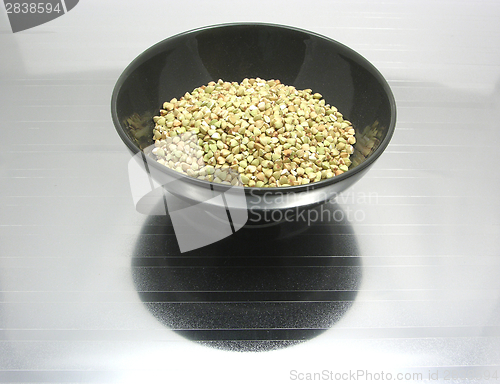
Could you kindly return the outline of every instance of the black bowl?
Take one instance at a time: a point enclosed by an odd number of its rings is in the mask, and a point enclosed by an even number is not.
[[[226,198],[226,208],[243,209],[262,218],[260,213],[296,209],[305,209],[325,202],[360,179],[386,148],[394,132],[396,120],[396,104],[388,83],[376,68],[358,53],[336,41],[318,34],[290,27],[257,23],[238,23],[206,27],[182,33],[159,42],[138,56],[125,70],[118,80],[113,92],[111,106],[113,122],[119,135],[133,154],[144,152],[143,160],[147,162],[149,168],[175,181],[166,187],[170,193],[192,203],[208,201],[215,191],[224,192],[228,197],[232,193],[244,193],[246,204],[241,205],[241,200]],[[327,103],[337,107],[355,128],[357,141],[351,156],[352,164],[347,172],[335,177],[306,185],[272,188],[240,187],[230,188],[182,175],[156,162],[146,149],[153,144],[152,133],[154,126],[152,117],[158,114],[163,102],[180,97],[197,87],[219,79],[240,82],[245,78],[257,78],[278,79],[283,83],[301,89],[309,88],[322,94]]]

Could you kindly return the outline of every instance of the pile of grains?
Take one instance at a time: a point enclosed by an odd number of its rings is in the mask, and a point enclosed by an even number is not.
[[[226,184],[239,185],[238,177],[245,187],[282,187],[308,184],[339,175],[346,171],[351,163],[350,156],[353,152],[353,145],[356,141],[354,128],[335,107],[326,104],[321,94],[313,93],[311,89],[299,90],[292,86],[283,85],[279,80],[252,79],[243,79],[240,85],[236,82],[211,82],[186,94],[178,100],[176,98],[164,103],[159,116],[154,116],[155,127],[153,131],[155,143],[153,153],[159,163],[195,178]]]

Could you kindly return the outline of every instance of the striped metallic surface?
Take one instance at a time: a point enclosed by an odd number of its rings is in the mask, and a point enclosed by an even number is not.
[[[90,383],[263,382],[284,383],[296,381],[381,381],[381,373],[405,382],[495,382],[500,379],[500,215],[499,190],[500,94],[500,3],[492,1],[283,2],[186,2],[80,2],[70,13],[33,29],[12,34],[5,12],[0,10],[0,130],[0,383]],[[127,178],[128,152],[113,128],[110,113],[111,92],[120,73],[131,60],[149,46],[173,34],[196,27],[224,22],[257,20],[292,25],[326,35],[353,48],[371,61],[386,77],[396,97],[398,120],[394,137],[384,154],[360,182],[324,208],[322,220],[313,218],[307,227],[288,223],[268,229],[244,230],[205,248],[180,254],[169,217],[145,217],[134,210]]]

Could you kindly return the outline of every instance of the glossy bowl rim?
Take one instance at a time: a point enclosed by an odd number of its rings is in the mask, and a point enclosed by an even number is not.
[[[376,67],[363,56],[353,49],[333,39],[318,33],[295,27],[279,24],[259,22],[235,22],[210,25],[192,29],[173,35],[158,42],[146,49],[127,65],[119,77],[113,89],[111,100],[111,109],[112,119],[117,133],[134,155],[143,151],[131,141],[121,126],[117,113],[117,99],[121,88],[131,73],[148,60],[150,55],[156,51],[159,46],[181,37],[198,33],[202,31],[213,30],[221,28],[244,26],[268,27],[293,31],[310,35],[338,46],[348,51],[358,62],[371,71],[381,85],[389,100],[390,114],[390,120],[387,133],[377,148],[364,162],[340,175],[327,179],[303,185],[284,187],[250,187],[234,186],[238,188],[244,188],[246,194],[258,195],[271,194],[302,193],[309,190],[327,187],[341,182],[370,167],[386,149],[394,134],[397,117],[397,109],[394,95],[386,79]],[[194,178],[181,174],[181,179],[204,188],[211,188],[217,190],[227,190],[228,186]],[[179,173],[161,164],[147,156],[143,156],[149,166],[153,166],[157,169],[179,179]]]

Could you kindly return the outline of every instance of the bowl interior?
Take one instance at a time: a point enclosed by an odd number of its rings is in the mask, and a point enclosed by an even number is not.
[[[165,40],[155,45],[136,58],[127,68],[117,82],[112,99],[112,114],[117,131],[130,150],[135,153],[152,144],[153,116],[158,114],[163,103],[173,98],[178,98],[197,87],[218,79],[240,82],[245,78],[279,79],[283,83],[301,89],[309,88],[322,94],[327,103],[336,107],[355,127],[357,140],[350,170],[343,175],[313,184],[325,184],[337,182],[366,167],[385,149],[393,132],[396,118],[396,109],[393,95],[385,79],[368,61],[351,49],[333,40],[308,32],[287,27],[263,24],[233,24],[210,27],[184,33]]]

